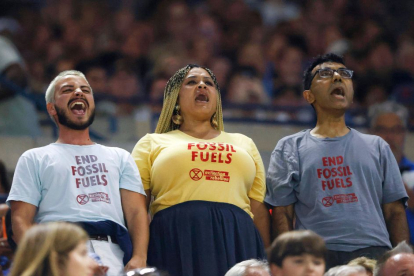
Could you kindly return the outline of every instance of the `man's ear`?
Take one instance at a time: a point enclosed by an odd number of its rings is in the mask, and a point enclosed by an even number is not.
[[[311,90],[304,90],[303,92],[303,96],[305,99],[309,104],[313,104],[315,100],[315,98]]]
[[[53,103],[47,103],[47,110],[50,116],[52,116],[52,117],[57,114],[55,107]]]

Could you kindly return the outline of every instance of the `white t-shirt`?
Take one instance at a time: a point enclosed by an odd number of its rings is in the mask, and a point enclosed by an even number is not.
[[[39,223],[51,221],[94,221],[111,220],[125,227],[125,223],[122,210],[120,194],[120,188],[136,192],[145,195],[138,169],[129,153],[123,149],[103,146],[98,144],[84,146],[54,143],[43,147],[27,150],[20,158],[16,167],[11,190],[7,201],[22,201],[38,206],[38,211],[35,217],[35,222]]]

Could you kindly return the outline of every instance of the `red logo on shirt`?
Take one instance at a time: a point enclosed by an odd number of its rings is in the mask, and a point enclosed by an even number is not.
[[[345,203],[349,203],[358,202],[358,197],[354,194],[356,193],[352,193],[350,194],[339,194],[335,195],[332,197],[326,197],[322,199],[322,203],[325,207],[329,207],[333,205],[334,201],[335,202],[338,204]]]
[[[199,169],[197,168],[193,168],[195,169],[192,169],[189,173],[191,179],[195,181],[196,181],[200,180],[203,176],[203,172]]]
[[[326,197],[322,199],[322,202],[325,207],[329,207],[333,205],[333,198],[331,197]]]
[[[86,194],[81,194],[83,195],[78,195],[76,199],[77,199],[77,202],[81,205],[85,205],[87,202],[88,204],[89,198]]]

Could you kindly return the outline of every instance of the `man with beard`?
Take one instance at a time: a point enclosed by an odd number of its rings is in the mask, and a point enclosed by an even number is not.
[[[408,230],[404,207],[407,197],[398,167],[388,144],[378,136],[363,134],[345,124],[345,113],[351,106],[354,94],[352,78],[354,72],[345,66],[342,58],[334,54],[329,54],[318,58],[306,69],[304,76],[304,97],[316,110],[317,122],[314,128],[291,135],[280,140],[272,154],[267,177],[267,193],[265,201],[272,206],[273,229],[275,235],[288,231],[294,228],[312,230],[324,238],[328,249],[327,268],[348,263],[352,259],[362,256],[375,259],[394,245],[409,238]]]
[[[22,155],[17,164],[10,194],[7,201],[12,210],[12,226],[16,243],[20,241],[23,235],[33,224],[51,221],[66,221],[79,223],[90,234],[89,250],[98,254],[105,265],[109,266],[108,275],[119,275],[123,270],[125,265],[127,270],[146,266],[146,257],[148,241],[148,223],[145,196],[138,169],[129,153],[122,149],[100,145],[90,140],[89,127],[94,120],[95,105],[92,89],[82,72],[70,70],[60,73],[50,84],[46,92],[47,111],[60,130],[57,141],[44,147],[29,150]]]

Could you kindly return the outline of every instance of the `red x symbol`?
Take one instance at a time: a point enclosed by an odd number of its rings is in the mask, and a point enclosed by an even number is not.
[[[333,198],[331,197],[326,197],[322,199],[322,202],[325,207],[329,207],[333,205]]]
[[[77,202],[81,205],[85,205],[87,202],[88,204],[89,198],[86,194],[81,194],[83,195],[78,195],[77,198]]]
[[[195,181],[196,181],[200,180],[203,176],[203,172],[199,169],[197,168],[192,169],[189,173],[190,177]]]

